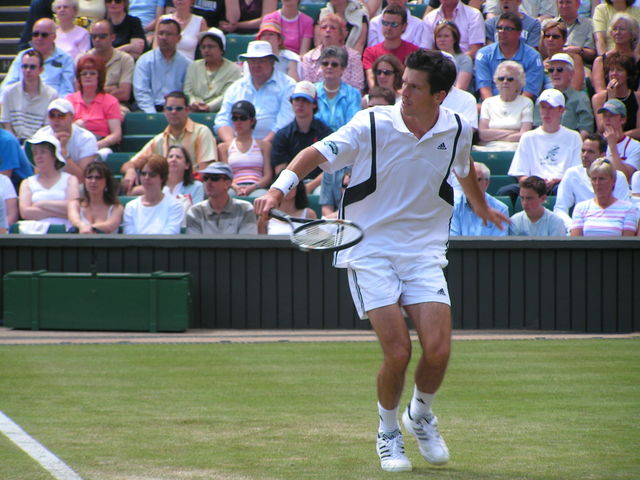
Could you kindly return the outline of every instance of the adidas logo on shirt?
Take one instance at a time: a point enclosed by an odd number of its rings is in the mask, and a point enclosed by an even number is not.
[[[446,146],[444,142],[443,142],[436,148],[439,150],[447,150]]]

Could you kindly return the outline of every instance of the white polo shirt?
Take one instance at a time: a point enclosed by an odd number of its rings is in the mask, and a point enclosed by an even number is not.
[[[381,255],[394,257],[424,255],[431,257],[443,268],[447,264],[446,255],[450,220],[453,208],[453,190],[446,180],[452,168],[463,177],[468,174],[472,132],[468,124],[455,113],[441,106],[437,123],[419,140],[407,129],[400,112],[400,105],[375,107],[358,112],[350,122],[331,135],[313,145],[328,161],[320,166],[326,171],[334,172],[346,166],[352,166],[350,185],[342,199],[341,215],[361,226],[365,232],[364,240],[352,248],[338,252],[334,263],[336,267],[346,268],[350,261],[366,256]],[[375,115],[376,152],[374,169],[371,143],[370,111]]]

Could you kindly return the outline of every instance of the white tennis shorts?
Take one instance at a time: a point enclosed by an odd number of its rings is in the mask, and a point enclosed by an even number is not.
[[[418,256],[389,258],[385,257],[366,257],[350,262],[348,269],[348,277],[352,297],[358,313],[361,319],[366,319],[368,311],[381,307],[398,303],[402,306],[428,302],[435,302],[450,305],[450,299],[446,282],[440,261],[431,257]]]

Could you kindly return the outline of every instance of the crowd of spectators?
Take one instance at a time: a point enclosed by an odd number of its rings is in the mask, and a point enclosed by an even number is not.
[[[578,0],[442,0],[429,3],[420,19],[404,0],[332,0],[317,9],[316,20],[300,10],[303,0],[245,0],[95,0],[33,0],[19,51],[0,87],[0,232],[19,221],[19,231],[38,233],[55,223],[77,233],[175,234],[180,233],[286,233],[289,226],[277,221],[257,223],[250,201],[263,193],[298,152],[343,126],[361,109],[400,105],[405,57],[419,48],[439,50],[455,64],[458,78],[442,104],[462,116],[474,129],[475,152],[514,152],[508,175],[513,179],[493,189],[490,166],[476,162],[477,180],[490,206],[504,212],[519,210],[502,229],[484,226],[459,190],[454,173],[449,180],[456,192],[451,235],[604,236],[638,235],[640,212],[640,11],[631,0],[607,0],[586,10]],[[351,175],[347,169],[327,175],[317,168],[284,201],[282,209],[296,217],[335,216]],[[122,151],[124,118],[133,111],[166,118],[166,125],[114,173],[106,163],[111,153]],[[225,57],[229,35],[245,35],[246,49],[236,58]],[[190,118],[190,113],[211,113],[209,126]],[[309,207],[309,195],[320,204],[317,211]]]

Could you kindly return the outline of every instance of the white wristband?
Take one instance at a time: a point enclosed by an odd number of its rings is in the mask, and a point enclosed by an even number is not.
[[[280,174],[276,181],[270,186],[279,190],[286,196],[292,189],[296,187],[299,182],[298,176],[291,170],[285,169]]]

